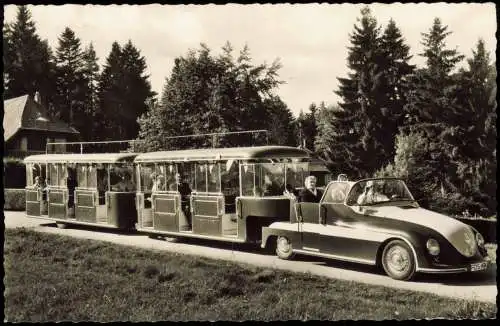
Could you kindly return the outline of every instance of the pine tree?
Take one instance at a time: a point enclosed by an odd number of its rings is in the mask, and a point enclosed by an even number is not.
[[[335,136],[331,141],[331,151],[335,153],[337,164],[347,170],[354,176],[369,176],[390,158],[390,153],[386,152],[384,144],[385,133],[382,116],[382,105],[384,105],[384,53],[381,48],[382,44],[380,29],[368,6],[361,9],[361,16],[358,20],[360,26],[354,25],[354,31],[350,36],[351,47],[350,45],[347,59],[349,71],[347,78],[338,78],[340,84],[338,90],[334,92],[341,97],[340,110],[335,112],[332,122],[336,131]]]
[[[123,48],[116,42],[112,43],[112,48],[106,60],[106,63],[99,78],[99,88],[98,92],[99,104],[99,108],[97,115],[103,117],[102,123],[98,128],[98,137],[102,139],[128,140],[136,138],[138,133],[139,127],[137,120],[147,109],[147,101],[156,95],[151,90],[151,86],[148,80],[149,76],[145,75],[146,65],[145,59],[140,54],[139,50],[129,41]]]
[[[380,139],[386,155],[383,160],[394,157],[395,139],[398,132],[398,128],[404,124],[404,107],[408,90],[405,84],[406,79],[414,70],[416,66],[408,64],[412,56],[409,55],[410,47],[406,45],[403,37],[395,22],[391,19],[385,29],[381,39],[381,47],[382,53],[381,57],[383,76],[383,82],[379,90],[380,98],[378,105],[380,106],[381,114],[379,122],[385,132],[385,137]]]
[[[451,162],[463,138],[457,127],[458,121],[464,117],[456,100],[457,86],[456,78],[452,73],[456,64],[465,57],[454,50],[447,49],[445,39],[451,32],[447,32],[447,26],[442,26],[440,19],[436,18],[429,33],[422,33],[423,37],[424,52],[420,55],[425,57],[427,61],[427,66],[415,72],[408,81],[409,92],[405,109],[408,118],[407,123],[409,127],[406,131],[421,132],[429,141],[429,150],[427,154],[427,163],[435,170],[433,182],[442,195],[449,191],[457,191],[457,182],[456,169]]]
[[[58,115],[61,119],[80,131],[84,139],[88,138],[86,134],[89,118],[85,114],[84,102],[85,100],[85,84],[83,68],[83,54],[81,49],[80,40],[70,28],[66,27],[58,40],[59,44],[56,53],[56,89],[57,95],[56,99]]]
[[[98,114],[98,98],[97,94],[99,73],[98,59],[92,43],[90,43],[88,47],[84,50],[83,57],[84,65],[83,72],[85,83],[85,115],[92,118],[87,127],[89,129],[88,140],[92,140],[96,137],[95,135],[97,128],[97,121],[101,120]]]
[[[227,42],[223,48],[223,53],[217,57],[213,56],[207,46],[202,44],[197,51],[191,50],[183,57],[176,58],[171,75],[166,80],[159,105],[150,108],[140,119],[139,139],[143,140],[148,150],[155,149],[179,148],[209,146],[234,146],[249,145],[255,140],[252,136],[218,137],[215,142],[211,139],[203,138],[187,139],[183,138],[167,141],[166,137],[173,136],[220,132],[262,129],[269,127],[269,122],[277,116],[285,116],[286,111],[279,99],[273,96],[272,91],[279,82],[276,76],[280,65],[276,61],[269,66],[265,64],[254,66],[251,62],[248,47],[244,47],[235,60],[232,55],[232,46]]]
[[[315,150],[315,140],[317,132],[317,121],[316,123],[318,109],[315,103],[311,103],[309,107],[309,112],[304,114],[302,110],[299,114],[299,116],[296,121],[298,133],[297,139],[299,140],[299,146],[307,149],[314,152]],[[324,107],[324,102],[320,104]]]
[[[25,5],[18,7],[16,19],[13,23],[8,23],[3,26],[4,38],[3,42],[4,48],[4,79],[6,81],[4,98],[10,98],[28,94],[33,95],[38,91],[45,107],[50,108],[53,96],[54,82],[54,64],[51,50],[46,40],[42,41],[36,32],[35,24],[31,18],[31,13]]]
[[[458,177],[462,186],[460,192],[482,207],[476,207],[476,211],[482,209],[492,213],[496,208],[496,124],[491,123],[496,117],[496,103],[490,102],[490,98],[494,95],[496,87],[496,69],[490,63],[489,54],[485,49],[484,40],[479,40],[471,58],[467,59],[469,68],[461,70],[457,77],[460,84],[457,95],[463,118],[457,120],[457,129],[463,140],[457,148],[453,157],[453,161],[457,166]]]
[[[292,112],[288,108],[286,104],[277,96],[272,97],[264,100],[264,105],[268,112],[269,118],[263,121],[263,128],[268,130],[270,133],[270,143],[277,145],[298,146],[294,134],[294,120]]]
[[[340,108],[333,106],[320,105],[317,115],[317,134],[315,138],[314,148],[319,157],[325,161],[330,169],[336,175],[347,172],[338,164],[335,152],[336,148],[333,146],[338,136],[334,126],[335,118],[335,113],[339,114]]]
[[[119,86],[122,79],[121,48],[117,42],[113,42],[111,51],[107,58],[98,82],[98,93],[99,105],[96,115],[101,118],[97,128],[96,139],[121,139],[123,133],[115,133],[115,130],[118,129],[123,122],[118,114],[120,112],[121,96]],[[113,137],[114,133],[117,137]]]

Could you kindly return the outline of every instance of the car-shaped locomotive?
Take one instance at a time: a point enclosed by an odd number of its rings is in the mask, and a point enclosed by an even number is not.
[[[263,228],[261,247],[265,247],[272,241],[276,241],[276,254],[283,259],[290,259],[296,253],[323,257],[346,261],[381,266],[390,277],[400,280],[410,280],[416,272],[429,273],[453,273],[481,271],[488,268],[489,262],[482,235],[472,227],[450,217],[420,207],[408,189],[404,181],[398,178],[377,178],[360,180],[356,182],[336,180],[328,184],[319,203],[297,202],[290,222],[276,222]]]

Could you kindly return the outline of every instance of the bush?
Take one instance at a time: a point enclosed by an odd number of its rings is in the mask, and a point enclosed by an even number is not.
[[[456,216],[455,218],[460,221],[473,227],[482,234],[484,238],[486,243],[496,243],[497,241],[496,232],[497,228],[497,224],[496,220],[481,218],[472,218],[462,217]]]
[[[25,201],[26,199],[25,194],[25,190],[23,189],[6,189],[8,188],[4,189],[4,210],[25,210]]]

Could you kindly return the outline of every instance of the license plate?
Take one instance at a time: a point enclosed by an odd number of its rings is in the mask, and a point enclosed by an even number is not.
[[[486,262],[480,262],[482,263],[477,263],[471,264],[470,268],[471,272],[478,271],[486,270],[488,266],[488,263]]]

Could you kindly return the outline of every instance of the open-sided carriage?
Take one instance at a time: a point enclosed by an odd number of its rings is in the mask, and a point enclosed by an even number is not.
[[[139,154],[135,159],[138,184],[137,202],[138,216],[137,230],[141,231],[167,235],[172,237],[185,236],[236,242],[261,242],[261,228],[276,221],[288,221],[293,208],[289,197],[284,195],[285,187],[294,188],[302,187],[309,168],[310,158],[306,151],[292,147],[280,146],[263,146],[259,147],[204,149],[155,152]],[[191,190],[190,194],[182,194],[176,181],[178,173]]]
[[[43,218],[56,221],[59,226],[64,226],[68,223],[87,224],[105,227],[128,229],[133,227],[137,218],[134,203],[136,186],[134,181],[133,160],[137,154],[131,153],[92,153],[90,154],[48,154],[28,156],[24,161],[27,169],[26,206],[27,216]],[[46,181],[45,187],[34,187],[34,181],[36,177],[43,177]]]

